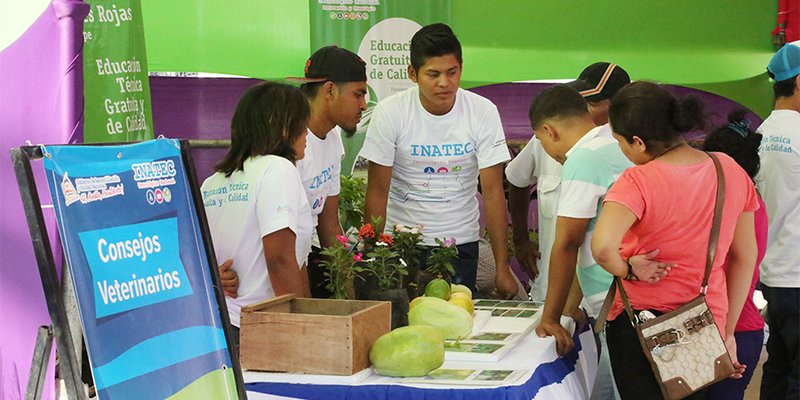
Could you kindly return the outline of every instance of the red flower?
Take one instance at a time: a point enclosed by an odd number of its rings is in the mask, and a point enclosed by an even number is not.
[[[336,240],[342,244],[342,245],[347,246],[349,245],[349,241],[348,238],[342,235],[336,235]]]
[[[355,262],[359,262],[363,260],[363,256],[361,252],[358,253],[353,255],[353,259]]]
[[[364,225],[359,229],[359,235],[362,239],[369,238],[375,238],[375,232],[373,226],[369,223],[368,223]]]
[[[380,234],[379,237],[378,241],[386,243],[388,245],[392,245],[393,243],[393,238],[391,235],[383,233],[384,234]]]

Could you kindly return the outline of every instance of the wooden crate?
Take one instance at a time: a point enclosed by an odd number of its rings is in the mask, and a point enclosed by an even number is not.
[[[374,342],[382,335],[391,330],[391,303],[382,301],[365,301],[297,298],[293,295],[286,295],[243,307],[241,311],[240,350],[241,368],[255,370],[315,374],[352,375],[370,366],[369,353]]]

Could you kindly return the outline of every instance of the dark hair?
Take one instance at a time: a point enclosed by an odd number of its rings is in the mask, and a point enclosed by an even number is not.
[[[321,88],[327,81],[321,82],[303,83],[299,88],[304,95],[310,99],[314,99],[318,94]],[[341,90],[343,86],[350,82],[332,82]]]
[[[529,116],[531,123],[531,127],[535,129],[541,126],[544,121],[553,118],[564,118],[585,116],[589,115],[587,105],[584,99],[576,89],[564,84],[557,84],[546,89],[536,96],[529,109]]]
[[[462,64],[462,51],[460,43],[450,27],[442,23],[435,23],[423,27],[413,35],[410,44],[410,62],[415,71],[419,71],[419,69],[425,62],[427,58],[436,57],[453,54],[458,62]]]
[[[705,116],[702,102],[692,95],[678,100],[661,85],[655,83],[643,81],[638,81],[630,84],[621,89],[614,97],[609,108],[609,118],[612,129],[615,133],[624,137],[629,143],[633,143],[633,137],[638,136],[647,145],[649,153],[655,153],[672,144],[680,138],[682,134],[696,128],[703,128]]]
[[[310,110],[308,102],[299,90],[289,85],[275,82],[262,82],[251,87],[243,94],[238,103],[231,122],[231,147],[226,155],[216,166],[216,171],[221,172],[228,176],[238,170],[243,170],[243,164],[249,157],[259,155],[277,155],[294,162],[296,155],[292,146],[307,127]]]
[[[798,76],[800,76],[799,74],[791,78],[781,81],[775,81],[773,85],[774,96],[776,100],[781,97],[790,97],[794,95],[795,90]],[[770,72],[770,75],[774,77]]]
[[[762,139],[762,135],[754,132],[749,127],[750,122],[745,117],[748,111],[741,109],[730,112],[728,118],[729,124],[719,127],[707,136],[703,144],[703,150],[708,151],[716,151],[724,153],[730,156],[740,165],[751,178],[754,178],[758,172],[760,167],[760,159],[758,150]]]

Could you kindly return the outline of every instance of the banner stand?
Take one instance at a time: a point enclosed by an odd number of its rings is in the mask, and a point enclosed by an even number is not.
[[[35,177],[31,165],[31,160],[40,160],[44,157],[41,146],[25,146],[11,149],[11,156],[35,254],[51,323],[50,327],[44,327],[45,336],[40,332],[31,373],[47,365],[49,357],[49,348],[39,352],[39,343],[46,347],[48,331],[52,331],[50,340],[55,338],[60,364],[60,378],[65,380],[66,392],[70,399],[87,400],[81,377],[81,370],[77,357],[78,353],[74,347],[72,333],[69,327],[66,309],[43,214]],[[205,257],[207,257],[214,292],[232,366],[239,400],[247,400],[238,354],[234,349],[230,328],[230,323],[213,248],[195,170],[190,154],[190,143],[185,140],[180,140],[180,153],[197,218],[198,228],[205,245]],[[126,143],[108,143],[99,146],[128,144]],[[31,387],[30,383],[25,397],[29,399]],[[41,378],[36,378],[36,384],[41,386]],[[84,145],[63,145],[67,147]]]
[[[34,354],[30,370],[29,378],[25,396],[26,400],[39,400],[42,395],[43,384],[46,378],[46,373],[52,346],[53,337],[52,328],[49,326],[41,326],[39,329],[34,350]]]
[[[60,376],[65,382],[67,393],[70,399],[87,400],[83,388],[80,373],[80,367],[77,361],[71,333],[68,325],[66,309],[62,301],[61,290],[44,218],[41,208],[41,204],[30,161],[43,158],[40,147],[34,146],[25,146],[18,148],[12,148],[11,155],[13,164],[36,258],[48,310],[51,320],[51,326],[56,345],[59,350]],[[44,360],[41,364],[46,365],[48,360]]]

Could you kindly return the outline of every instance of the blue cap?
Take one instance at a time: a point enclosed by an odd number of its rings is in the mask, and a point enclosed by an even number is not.
[[[800,74],[800,41],[795,41],[784,45],[772,58],[768,64],[767,69],[775,81],[782,81],[790,79]]]

